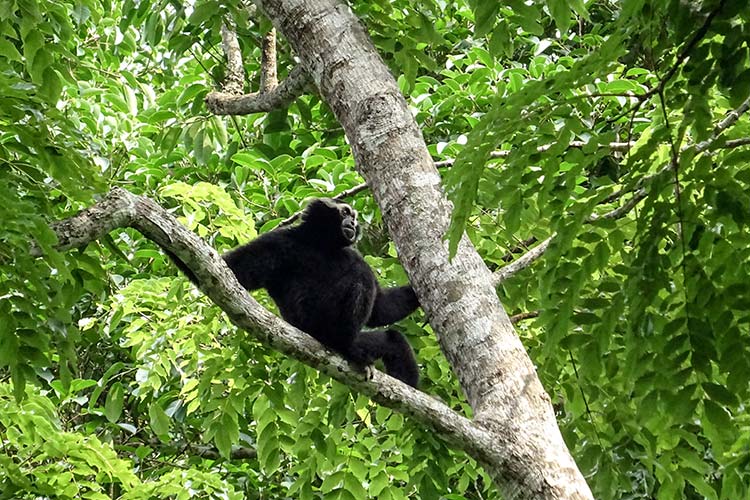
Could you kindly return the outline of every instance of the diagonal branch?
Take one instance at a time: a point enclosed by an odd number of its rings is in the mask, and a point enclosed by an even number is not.
[[[502,282],[524,269],[528,267],[541,257],[548,248],[556,233],[553,234],[543,241],[537,246],[530,250],[520,257],[511,263],[501,268],[493,273],[493,279],[495,286],[499,286]]]
[[[499,286],[505,280],[531,265],[543,256],[557,233],[553,233],[538,245],[514,261],[498,270],[493,273],[493,279],[495,286]],[[608,219],[615,220],[623,217],[633,209],[641,201],[648,195],[646,189],[640,189],[625,203],[621,206],[601,215],[596,214],[592,214],[586,219],[585,223],[589,224],[602,219]]]
[[[729,112],[726,117],[719,122],[714,129],[714,132],[710,138],[702,142],[698,143],[695,147],[697,152],[702,152],[711,149],[721,136],[723,132],[736,123],[742,115],[746,113],[750,108],[750,96],[737,108]],[[726,148],[736,147],[750,143],[750,138],[745,138],[732,141],[726,141],[722,147]]]
[[[474,458],[482,462],[511,460],[505,443],[483,427],[460,415],[435,398],[412,388],[377,370],[372,370],[369,378],[359,371],[352,369],[344,359],[328,350],[313,338],[288,324],[265,309],[243,289],[217,252],[196,235],[183,226],[169,213],[149,198],[135,195],[121,188],[114,188],[101,201],[72,217],[51,225],[58,237],[57,249],[62,250],[83,246],[117,228],[124,227],[134,228],[167,251],[173,253],[193,271],[203,292],[228,315],[231,322],[264,344],[320,370],[381,404],[406,414],[436,431],[450,444],[465,451]]]

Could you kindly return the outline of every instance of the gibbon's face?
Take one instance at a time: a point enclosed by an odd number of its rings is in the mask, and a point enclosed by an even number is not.
[[[349,205],[345,203],[339,203],[333,202],[339,216],[341,222],[340,225],[341,232],[345,239],[351,244],[355,243],[359,235],[359,227],[357,219],[358,213]]]
[[[341,238],[340,244],[347,246],[354,244],[359,236],[360,232],[357,219],[358,213],[350,205],[327,198],[319,198],[310,203],[303,217],[306,223],[311,224],[315,227],[320,229],[322,233],[331,235],[337,239]],[[336,234],[331,234],[331,231]]]

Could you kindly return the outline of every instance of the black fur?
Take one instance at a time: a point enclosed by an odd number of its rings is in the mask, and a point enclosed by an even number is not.
[[[394,330],[361,332],[365,325],[372,327],[384,326],[403,319],[419,306],[416,296],[410,285],[382,290],[369,266],[352,246],[357,236],[356,212],[347,205],[328,199],[318,199],[311,202],[303,213],[301,225],[278,228],[225,254],[224,259],[244,288],[251,290],[265,288],[276,303],[283,319],[308,334],[362,368],[381,358],[388,373],[415,388],[418,382],[418,369],[411,347],[401,333]],[[193,275],[175,258],[179,267],[195,282]]]

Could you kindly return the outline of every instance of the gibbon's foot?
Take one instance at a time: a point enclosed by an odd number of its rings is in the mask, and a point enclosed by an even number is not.
[[[370,381],[372,381],[374,377],[376,369],[373,365],[365,365],[364,370],[365,380]]]

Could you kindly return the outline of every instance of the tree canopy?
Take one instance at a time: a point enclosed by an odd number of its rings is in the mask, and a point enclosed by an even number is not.
[[[343,197],[358,210],[366,228],[358,247],[384,284],[404,284],[407,280],[380,213],[357,170],[341,124],[295,64],[295,55],[283,37],[276,41],[278,80],[293,90],[288,106],[223,117],[205,101],[214,90],[228,90],[232,68],[227,62],[226,31],[235,33],[245,77],[238,90],[258,93],[268,84],[263,47],[272,26],[259,10],[241,0],[3,1],[0,7],[0,285],[0,498],[197,498],[474,499],[501,498],[480,464],[404,414],[377,404],[334,379],[249,338],[177,271],[160,248],[133,229],[119,229],[79,250],[59,252],[52,222],[83,211],[114,186],[154,199],[218,251],[224,251],[288,222],[311,196]],[[747,165],[750,137],[750,10],[739,1],[558,0],[526,1],[350,1],[401,88],[455,207],[448,239],[454,249],[464,231],[494,274],[498,292],[552,400],[564,438],[596,498],[745,499],[750,488],[750,330],[750,170]],[[427,320],[419,313],[400,323],[419,359],[423,390],[469,418],[472,412]],[[263,291],[252,295],[273,311],[273,303]]]

